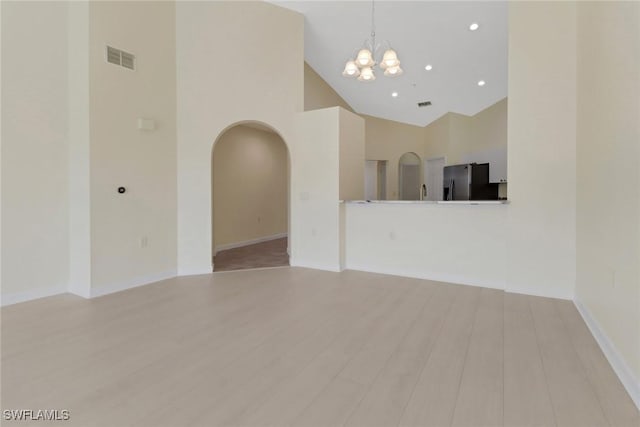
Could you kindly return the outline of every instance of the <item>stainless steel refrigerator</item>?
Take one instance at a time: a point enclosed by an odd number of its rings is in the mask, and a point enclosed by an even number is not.
[[[443,200],[488,200],[497,199],[497,192],[489,183],[489,163],[480,164],[472,163],[470,164],[465,164],[445,166],[443,172]]]

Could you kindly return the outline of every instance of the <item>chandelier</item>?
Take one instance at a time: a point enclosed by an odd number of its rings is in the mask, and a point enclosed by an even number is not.
[[[392,77],[401,75],[403,71],[396,53],[390,46],[388,42],[376,43],[375,34],[375,7],[374,0],[372,0],[371,13],[371,33],[370,38],[366,40],[354,59],[348,60],[343,71],[342,75],[346,77],[356,77],[360,81],[372,81],[376,79],[374,69],[376,65],[384,71],[384,75]],[[380,52],[384,52],[380,61],[375,60],[380,57]]]

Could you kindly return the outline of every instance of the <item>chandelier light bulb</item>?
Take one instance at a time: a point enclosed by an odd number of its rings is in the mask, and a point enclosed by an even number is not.
[[[393,49],[389,49],[384,52],[384,53],[382,61],[380,65],[381,68],[385,69],[385,68],[398,66],[400,62],[399,61],[396,53]]]
[[[357,65],[356,64],[353,60],[349,60],[346,64],[343,72],[343,76],[350,77],[357,77],[360,73],[360,72]]]
[[[360,75],[358,78],[359,81],[371,81],[375,80],[375,76],[371,67],[368,66],[361,69]]]
[[[374,63],[372,53],[367,49],[361,49],[358,53],[356,61],[359,66],[362,67],[371,67]]]
[[[384,73],[385,76],[398,76],[402,74],[403,72],[398,62],[398,65],[391,67],[387,67]]]

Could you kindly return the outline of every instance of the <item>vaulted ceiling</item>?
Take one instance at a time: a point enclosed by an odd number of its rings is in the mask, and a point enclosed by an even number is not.
[[[340,95],[352,106],[356,112],[411,124],[425,126],[448,112],[473,115],[507,96],[507,3],[495,1],[375,1],[376,40],[389,42],[398,54],[404,73],[397,77],[384,77],[381,70],[376,69],[376,81],[362,82],[342,76],[345,62],[354,57],[371,32],[371,19],[372,3],[368,1],[272,1],[279,5],[302,13],[305,17],[305,61]],[[432,106],[418,107],[417,102],[431,101]],[[471,23],[478,23],[479,27],[475,32],[468,29]],[[432,71],[425,70],[425,65],[432,65]],[[477,85],[482,79],[484,86]]]

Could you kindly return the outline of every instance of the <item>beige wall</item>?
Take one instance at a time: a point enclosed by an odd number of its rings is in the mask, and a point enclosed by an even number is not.
[[[287,232],[288,196],[288,160],[287,148],[284,142],[277,134],[244,126],[236,126],[225,132],[215,144],[212,158],[213,198],[213,224],[214,248],[269,237]]]
[[[575,250],[576,126],[576,89],[575,85],[576,67],[576,5],[570,2],[511,2],[509,6],[508,160],[510,205],[507,223],[508,233],[507,290],[517,292],[573,299],[575,285]],[[544,32],[539,26],[544,21]]]
[[[91,263],[92,293],[101,293],[100,288],[108,290],[175,274],[176,268],[176,77],[175,46],[175,4],[171,2],[91,2],[89,6],[90,32],[89,57],[90,86],[91,190]],[[106,43],[136,55],[136,70],[132,71],[106,62],[104,58]],[[152,131],[142,131],[137,128],[137,118],[155,119],[156,129]],[[121,186],[127,187],[127,192],[121,195],[115,190]],[[139,30],[142,23],[145,31]]]
[[[49,2],[3,2],[1,3],[2,69],[1,195],[2,213],[2,273],[1,280],[3,304],[60,292],[66,289],[69,275],[68,256],[68,203],[69,199],[67,169],[68,162],[67,123],[67,8],[65,3]]]
[[[353,111],[344,99],[338,95],[328,83],[310,66],[305,61],[304,66],[304,110],[306,111],[337,106],[341,107],[349,111]]]
[[[357,115],[341,108],[339,114],[339,200],[362,200],[364,196],[365,136],[365,128],[364,119]]]
[[[467,116],[450,112],[425,127],[425,147],[424,152],[426,158],[441,157],[446,157],[446,164],[454,164],[463,163],[474,157],[472,154],[488,150],[507,147],[507,117],[508,99],[504,98],[473,116]]]
[[[469,147],[469,151],[476,151],[490,149],[498,147],[507,147],[508,98],[505,98],[471,117],[472,140],[471,141],[472,146]]]
[[[577,85],[577,275],[576,298],[590,313],[635,377],[636,399],[640,398],[640,272],[640,85],[638,78],[640,74],[640,34],[638,24],[640,20],[640,4],[633,2],[586,2],[578,4]]]
[[[441,157],[447,157],[450,138],[451,119],[451,115],[447,113],[435,121],[426,126],[424,130],[425,138],[425,144],[424,151],[426,159]],[[451,164],[447,159],[447,164]]]
[[[463,158],[466,154],[470,152],[473,146],[473,142],[474,136],[472,130],[472,120],[470,116],[454,113],[448,113],[450,117],[449,120],[450,129],[449,142],[447,149],[447,157],[446,155],[447,164],[459,164],[465,162]]]
[[[392,200],[398,200],[398,172],[399,160],[402,155],[407,152],[412,152],[417,154],[422,159],[424,148],[424,128],[379,118],[369,116],[365,116],[365,156],[367,160],[387,160],[387,199]]]

